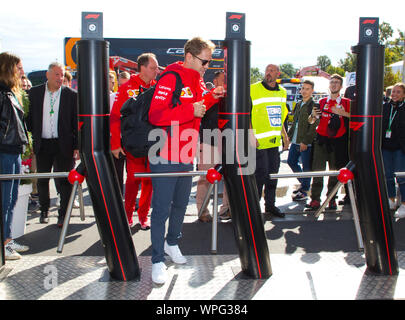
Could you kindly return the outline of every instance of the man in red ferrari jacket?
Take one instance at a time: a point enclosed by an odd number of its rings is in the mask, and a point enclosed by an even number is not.
[[[329,88],[330,93],[329,97],[319,100],[320,109],[314,108],[308,120],[310,123],[314,123],[317,117],[321,117],[316,130],[317,134],[313,147],[314,149],[313,153],[312,168],[313,171],[324,171],[326,168],[326,163],[328,163],[329,170],[337,170],[348,163],[348,128],[346,128],[344,118],[350,118],[350,100],[340,96],[340,90],[342,89],[343,79],[340,75],[335,74],[331,76]],[[313,179],[311,190],[311,202],[305,206],[310,210],[319,210],[324,177],[317,177]],[[329,177],[328,182],[328,196],[338,181],[336,177]],[[329,203],[328,209],[333,211],[337,209],[335,197]],[[332,117],[336,120],[334,125]]]
[[[210,63],[215,46],[211,41],[207,41],[200,38],[194,38],[186,42],[184,49],[184,62],[179,62],[169,65],[165,71],[175,71],[180,75],[183,87],[180,99],[181,104],[172,106],[172,96],[176,86],[176,77],[172,73],[161,78],[156,85],[155,93],[149,110],[149,121],[154,125],[162,127],[168,134],[158,156],[149,154],[150,169],[152,173],[192,171],[194,159],[198,142],[200,122],[205,113],[223,94],[223,87],[218,87],[208,92],[202,78]],[[192,183],[192,177],[181,177],[159,178],[153,177],[152,181],[154,192],[152,203],[153,210],[151,216],[152,268],[152,281],[162,285],[167,279],[164,253],[168,254],[173,262],[184,265],[187,261],[180,251],[178,245],[185,213],[188,204]],[[169,220],[168,232],[165,240],[165,225],[168,218]]]
[[[123,104],[130,98],[135,98],[139,93],[139,87],[148,88],[156,83],[155,79],[159,72],[157,59],[155,55],[151,53],[144,53],[138,57],[137,61],[139,74],[132,75],[128,82],[124,83],[119,89],[110,116],[111,148],[113,156],[118,159],[126,155],[126,163],[127,177],[125,187],[125,209],[130,227],[133,223],[133,214],[135,210],[137,196],[140,182],[141,184],[141,194],[139,204],[138,215],[139,221],[141,225],[141,229],[146,230],[150,228],[150,224],[148,220],[148,214],[150,207],[152,195],[152,184],[150,178],[135,179],[134,172],[150,172],[147,159],[146,157],[136,158],[122,148],[121,141],[120,111]]]

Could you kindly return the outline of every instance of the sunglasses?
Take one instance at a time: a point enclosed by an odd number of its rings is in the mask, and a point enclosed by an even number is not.
[[[202,65],[203,66],[204,66],[210,63],[212,61],[210,60],[206,60],[202,59],[197,56],[193,54],[192,54],[193,56],[201,61]]]

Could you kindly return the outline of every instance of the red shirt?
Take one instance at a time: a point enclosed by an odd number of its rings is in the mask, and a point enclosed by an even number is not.
[[[336,100],[331,100],[329,96],[328,98],[324,98],[319,101],[320,109],[322,111],[329,111],[327,112],[322,112],[319,124],[316,131],[319,135],[328,137],[327,129],[329,120],[332,112],[331,108],[337,105],[338,108],[343,107],[346,112],[350,112],[350,100],[346,98],[340,98],[340,97]],[[338,138],[342,136],[346,133],[346,128],[344,124],[344,116],[339,116],[341,123],[339,130],[334,138]]]
[[[185,163],[187,164],[192,163],[195,155],[198,141],[201,118],[194,117],[194,110],[193,103],[203,100],[207,110],[219,101],[213,97],[212,93],[207,91],[205,84],[199,73],[193,69],[185,68],[182,62],[177,62],[168,66],[165,71],[174,71],[178,73],[182,79],[183,87],[180,99],[181,104],[172,109],[172,95],[176,86],[176,79],[175,75],[170,74],[164,77],[158,82],[149,112],[149,121],[154,125],[164,127],[171,126],[171,134],[168,135],[164,146],[160,152],[160,157],[170,161]]]
[[[121,147],[121,132],[120,121],[121,115],[120,110],[124,103],[130,98],[135,98],[139,93],[139,87],[148,88],[156,83],[156,80],[152,80],[151,82],[147,84],[140,78],[139,74],[131,76],[129,81],[122,85],[119,89],[115,98],[113,106],[110,115],[110,123],[111,145],[111,150],[115,150]]]

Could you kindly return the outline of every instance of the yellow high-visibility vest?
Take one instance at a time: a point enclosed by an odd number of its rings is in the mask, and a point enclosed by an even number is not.
[[[255,135],[259,143],[258,149],[266,149],[281,146],[281,133],[284,122],[288,114],[288,110],[286,105],[287,95],[287,91],[283,87],[279,85],[279,90],[277,91],[267,90],[260,81],[251,85],[251,92],[252,108],[251,117],[252,127],[255,131]]]

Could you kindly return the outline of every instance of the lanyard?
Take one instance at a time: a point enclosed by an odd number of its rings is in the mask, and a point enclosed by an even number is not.
[[[50,104],[51,109],[50,112],[50,116],[53,116],[54,114],[54,106],[59,96],[60,93],[59,89],[58,91],[55,95],[49,91],[47,92],[49,92]]]
[[[398,110],[396,110],[394,114],[392,114],[393,108],[392,104],[391,107],[391,109],[390,114],[388,127],[387,131],[391,131],[391,126],[394,119],[396,115]]]

